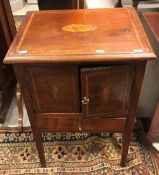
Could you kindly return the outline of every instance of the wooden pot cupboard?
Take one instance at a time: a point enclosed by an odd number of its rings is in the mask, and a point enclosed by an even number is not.
[[[41,136],[41,132],[52,132],[70,131],[68,132],[98,131],[123,132],[123,148],[121,159],[121,165],[125,164],[127,160],[127,155],[136,113],[137,106],[145,70],[146,61],[157,58],[156,57],[150,45],[138,16],[134,8],[117,9],[113,8],[111,9],[77,10],[72,10],[29,12],[26,17],[12,44],[4,61],[6,63],[13,64],[17,79],[19,81],[32,128],[40,160],[42,166],[46,166],[43,145]]]

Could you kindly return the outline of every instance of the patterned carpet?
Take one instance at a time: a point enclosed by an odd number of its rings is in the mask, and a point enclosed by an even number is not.
[[[60,134],[44,133],[43,136],[45,153],[47,165],[47,168],[40,168],[39,160],[36,149],[35,144],[33,141],[33,136],[31,131],[21,133],[17,132],[0,132],[0,174],[13,175],[23,175],[21,174],[30,175],[141,175],[158,175],[158,171],[155,158],[154,158],[152,153],[145,147],[138,142],[137,141],[135,134],[132,138],[131,146],[130,146],[128,158],[128,163],[126,167],[120,167],[121,144],[121,135],[116,133],[116,134],[111,135],[108,133],[81,133],[83,134],[75,133],[73,134],[69,133],[65,134],[59,133]]]

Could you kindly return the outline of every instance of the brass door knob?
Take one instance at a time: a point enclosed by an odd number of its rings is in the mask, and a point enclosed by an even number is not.
[[[84,97],[82,101],[81,100],[82,104],[88,104],[89,102],[89,98],[85,97]]]

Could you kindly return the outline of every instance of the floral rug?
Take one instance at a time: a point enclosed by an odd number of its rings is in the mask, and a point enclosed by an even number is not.
[[[128,159],[128,163],[126,167],[120,167],[121,145],[121,134],[97,133],[73,133],[59,133],[55,134],[49,133],[44,133],[43,137],[45,153],[47,168],[41,168],[35,144],[33,140],[33,136],[31,131],[27,132],[20,133],[18,132],[0,132],[0,175],[4,174],[9,175],[75,175],[141,175],[158,175],[158,171],[155,158],[154,159],[153,155],[147,148],[135,140],[137,140],[135,134],[132,138],[132,141],[129,150]]]

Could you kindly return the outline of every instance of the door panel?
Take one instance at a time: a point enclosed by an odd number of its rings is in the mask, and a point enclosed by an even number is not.
[[[111,116],[118,115],[127,114],[130,94],[132,84],[134,72],[134,66],[124,65],[126,66],[99,67],[97,68],[85,68],[81,69],[81,73],[82,95],[82,109],[85,117],[106,116]]]
[[[79,92],[79,88],[78,71],[77,67],[73,66],[50,66],[46,65],[42,66],[43,65],[39,66],[27,66],[26,70],[29,80],[30,78],[31,83],[28,83],[32,85],[31,86],[31,92],[35,107],[37,112],[45,112],[60,113],[64,113],[79,112],[80,110],[80,106],[79,101],[80,103]]]

